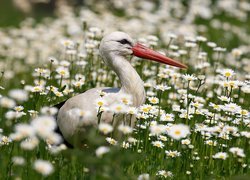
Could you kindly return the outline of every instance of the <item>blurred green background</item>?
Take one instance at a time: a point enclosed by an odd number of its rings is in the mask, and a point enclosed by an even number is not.
[[[1,0],[0,5],[0,25],[1,27],[12,26],[16,26],[25,18],[25,14],[20,11],[16,8],[14,6],[12,2],[13,1],[7,0]]]
[[[18,7],[13,0],[1,0],[0,3],[0,27],[18,26],[24,19],[28,17],[32,17],[38,21],[45,17],[51,17],[55,16],[53,11],[55,7],[55,0],[50,0],[50,3],[42,3],[42,1],[39,3],[35,3],[27,4],[23,3],[26,1],[22,1],[16,0],[16,2],[20,2],[20,6]],[[30,9],[29,5],[33,5],[32,6],[33,9]]]
[[[77,13],[80,8],[85,7],[95,12],[96,12],[95,6],[88,6],[88,0],[0,0],[0,28],[9,27],[18,27],[23,20],[28,17],[33,17],[37,23],[46,17],[56,17],[56,4],[62,2],[69,4],[74,10]],[[227,49],[231,49],[239,46],[245,44],[242,42],[240,42],[238,37],[230,31],[231,32],[223,32],[217,29],[211,27],[211,19],[204,19],[200,17],[196,17],[194,23],[198,25],[203,25],[208,28],[205,34],[201,32],[200,33],[205,36],[211,41],[217,42],[218,46],[227,47]],[[213,17],[213,19],[217,19],[223,22],[227,22],[231,24],[235,25],[245,30],[250,35],[250,13],[248,13],[248,17],[245,21],[241,21],[233,16],[229,16],[224,12],[216,12]],[[106,8],[116,16],[124,16],[126,19],[126,14],[120,9],[116,9],[109,0],[105,2],[101,2],[106,4]],[[192,0],[182,0],[183,4],[186,8],[187,12],[191,4]],[[217,0],[212,0],[210,5],[212,10],[216,6]],[[99,0],[91,0],[91,2],[94,1],[97,6]],[[158,0],[152,0],[153,2],[158,3]],[[221,38],[226,36],[228,38]],[[30,2],[26,4],[24,2]]]

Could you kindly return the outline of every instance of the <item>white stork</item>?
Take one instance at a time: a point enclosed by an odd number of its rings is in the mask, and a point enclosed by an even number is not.
[[[135,55],[135,56],[147,59],[182,68],[186,68],[186,66],[161,54],[138,43],[135,43],[133,39],[127,34],[123,32],[114,32],[107,35],[101,40],[99,51],[104,61],[117,75],[121,83],[121,89],[108,87],[98,88],[94,88],[68,99],[60,109],[57,118],[57,124],[65,140],[73,146],[81,146],[83,141],[86,136],[85,134],[89,127],[83,122],[92,122],[91,126],[98,124],[96,101],[100,97],[99,90],[109,93],[108,98],[108,104],[116,103],[118,97],[124,93],[132,96],[132,106],[138,107],[145,102],[145,95],[144,84],[137,72],[126,58],[129,55]],[[111,123],[114,114],[105,111],[102,115],[101,121],[107,123]],[[81,110],[85,114],[80,119],[77,115],[77,110]],[[133,127],[134,122],[132,124]]]

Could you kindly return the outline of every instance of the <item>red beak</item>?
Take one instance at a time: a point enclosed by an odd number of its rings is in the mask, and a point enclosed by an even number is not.
[[[138,43],[132,48],[133,54],[134,55],[138,57],[147,59],[162,63],[173,66],[181,68],[187,68],[187,66],[179,62],[165,56],[139,43]]]

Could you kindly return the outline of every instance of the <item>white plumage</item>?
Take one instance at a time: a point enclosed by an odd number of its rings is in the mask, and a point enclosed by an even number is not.
[[[116,103],[120,103],[119,98],[122,94],[129,94],[132,98],[132,106],[138,107],[144,103],[145,99],[145,92],[143,82],[138,74],[126,58],[129,55],[137,55],[135,56],[146,58],[184,68],[185,66],[175,61],[165,57],[139,44],[136,44],[130,36],[123,32],[113,32],[102,39],[99,50],[104,61],[118,76],[122,85],[120,89],[107,87],[101,88],[93,88],[83,93],[68,99],[60,109],[58,114],[57,121],[59,128],[67,142],[68,142],[74,146],[81,146],[82,142],[86,136],[88,125],[93,126],[98,124],[96,101],[100,96],[99,91],[101,90],[108,93],[106,100],[108,106]],[[102,122],[111,123],[113,115],[113,113],[104,112],[101,119]],[[116,122],[114,124],[118,125],[119,118],[116,118]],[[134,123],[134,117],[133,119],[132,126]]]

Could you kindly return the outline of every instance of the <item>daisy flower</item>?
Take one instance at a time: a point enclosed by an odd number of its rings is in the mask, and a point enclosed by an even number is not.
[[[229,69],[222,69],[217,71],[222,75],[227,78],[230,78],[235,74],[233,70]]]
[[[246,156],[243,149],[237,147],[233,147],[229,149],[229,153],[230,152],[233,154],[243,158],[244,157]]]
[[[117,145],[117,141],[114,139],[110,137],[107,137],[106,140],[109,144],[113,145]]]
[[[182,138],[185,138],[189,133],[190,135],[190,130],[188,126],[183,124],[175,124],[177,125],[173,125],[169,128],[168,133],[168,135],[172,138],[178,140]]]
[[[129,126],[121,124],[118,126],[118,130],[122,132],[124,134],[129,134],[133,132],[133,129]]]
[[[110,151],[110,148],[105,146],[101,146],[97,148],[95,152],[97,157],[100,157],[98,158],[102,157],[102,156]]]
[[[196,79],[198,78],[193,75],[186,74],[182,76],[185,81],[191,81],[198,80]]]
[[[167,156],[174,158],[174,157],[178,157],[182,154],[181,153],[177,151],[167,150],[165,152]]]
[[[219,152],[214,155],[213,156],[214,159],[220,159],[225,160],[228,156],[226,152]]]
[[[161,170],[159,171],[158,171],[156,175],[159,176],[166,178],[171,177],[173,177],[173,173],[171,171]]]
[[[172,114],[167,114],[169,113],[165,114],[162,114],[160,120],[161,121],[173,122],[174,120],[174,115]]]
[[[133,101],[132,98],[132,96],[127,94],[122,94],[119,98],[121,102],[122,103],[126,105],[131,105]]]
[[[95,102],[95,104],[96,104],[98,108],[103,106],[107,104],[106,103],[105,99],[101,97],[102,98],[98,98]]]
[[[138,111],[136,107],[129,107],[127,113],[132,115],[137,114]]]
[[[161,84],[162,85],[156,85],[155,88],[156,90],[165,91],[171,89],[171,87]]]
[[[51,163],[48,161],[38,159],[38,161],[37,159],[34,163],[34,169],[38,172],[42,174],[43,176],[47,176],[51,174],[52,172],[53,174],[54,169]]]
[[[159,124],[154,124],[156,125],[151,125],[150,128],[150,133],[153,135],[157,135],[157,136],[165,132],[166,130],[165,131],[165,126],[161,124],[157,125]]]
[[[145,173],[140,175],[139,175],[137,179],[138,180],[150,180],[150,178],[149,174]]]
[[[158,104],[159,103],[159,99],[156,97],[150,97],[148,98],[150,103],[154,104]]]
[[[154,146],[162,149],[165,145],[160,141],[153,141],[152,144]]]
[[[128,108],[127,106],[121,103],[114,103],[116,104],[112,104],[109,108],[110,111],[116,114],[125,113],[127,112]]]
[[[100,123],[98,127],[99,131],[106,135],[107,134],[111,133],[113,131],[113,127],[109,124],[105,123]]]

